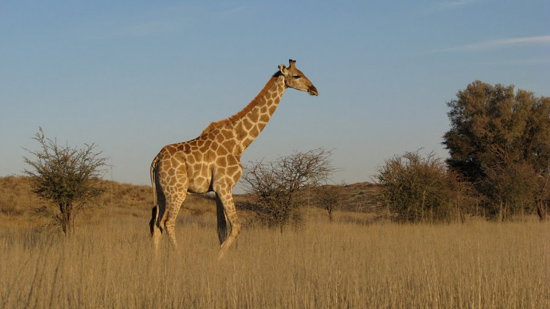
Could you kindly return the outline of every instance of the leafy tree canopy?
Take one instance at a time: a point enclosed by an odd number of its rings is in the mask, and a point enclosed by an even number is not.
[[[476,185],[479,192],[487,197],[494,213],[509,213],[510,208],[524,210],[526,206],[517,207],[521,205],[536,204],[545,209],[549,195],[548,181],[550,177],[550,97],[537,97],[531,92],[519,89],[515,90],[515,86],[492,85],[477,80],[457,93],[456,99],[447,103],[450,108],[449,117],[452,127],[445,134],[443,143],[450,152],[450,157],[447,161],[449,167]],[[513,196],[512,192],[522,192]]]

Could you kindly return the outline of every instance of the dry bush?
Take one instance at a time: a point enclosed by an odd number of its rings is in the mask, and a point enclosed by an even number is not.
[[[64,307],[107,308],[431,308],[548,308],[550,304],[549,226],[545,224],[523,223],[498,224],[485,222],[436,226],[383,224],[371,225],[312,223],[300,232],[286,230],[282,233],[264,228],[244,229],[237,244],[223,261],[217,263],[217,237],[210,225],[215,225],[215,217],[205,216],[199,222],[188,221],[179,228],[180,252],[171,251],[167,240],[162,244],[167,253],[154,260],[145,220],[133,217],[113,218],[98,225],[83,226],[73,238],[65,240],[58,234],[39,232],[28,229],[0,229],[0,307],[5,308],[60,308]]]
[[[421,223],[448,222],[455,221],[463,217],[456,215],[462,213],[458,200],[462,200],[463,190],[456,190],[460,187],[457,183],[456,176],[448,171],[443,160],[435,157],[433,152],[424,157],[417,152],[406,152],[405,154],[388,159],[383,166],[379,167],[376,178],[382,186],[381,196],[388,206],[389,210],[395,215],[395,220],[400,222]]]
[[[259,220],[269,227],[280,227],[281,231],[290,223],[295,227],[301,226],[303,222],[299,209],[304,203],[304,196],[308,196],[311,190],[327,180],[336,170],[332,165],[331,159],[332,151],[321,148],[303,152],[296,151],[292,154],[284,157],[280,157],[273,161],[269,162],[258,161],[249,163],[244,169],[242,178],[249,194],[254,194],[256,198],[255,202]]]
[[[316,188],[315,193],[315,201],[317,205],[327,210],[329,221],[332,222],[333,220],[333,212],[341,208],[346,202],[347,194],[346,196],[344,185],[329,185]]]

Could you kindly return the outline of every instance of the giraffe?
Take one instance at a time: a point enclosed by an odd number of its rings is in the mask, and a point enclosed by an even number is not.
[[[174,248],[178,247],[174,231],[177,214],[188,193],[204,193],[214,191],[216,198],[217,222],[217,232],[220,244],[218,259],[222,258],[228,249],[238,236],[241,228],[232,195],[233,188],[242,175],[241,156],[246,149],[262,131],[275,111],[286,88],[293,88],[317,97],[318,91],[312,83],[295,65],[295,60],[290,59],[288,68],[283,63],[255,98],[241,111],[225,119],[212,123],[194,140],[164,146],[152,162],[150,170],[154,199],[154,204],[150,226],[155,252],[158,252],[161,233],[166,231]]]

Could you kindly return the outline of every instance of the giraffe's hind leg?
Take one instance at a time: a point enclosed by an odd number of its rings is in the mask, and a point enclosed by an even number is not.
[[[151,235],[153,239],[153,243],[155,252],[155,254],[158,254],[159,250],[160,243],[161,237],[163,230],[161,223],[164,219],[166,211],[166,199],[163,191],[161,187],[157,185],[156,196],[157,204],[153,206],[152,211],[152,217],[149,223]]]
[[[183,191],[176,194],[172,194],[169,198],[168,196],[166,205],[167,209],[166,215],[161,225],[166,231],[170,239],[174,249],[178,249],[178,245],[175,233],[175,226],[178,213],[181,206],[186,198],[187,192]]]
[[[175,234],[175,226],[178,213],[186,197],[189,186],[189,180],[187,176],[186,166],[181,162],[173,159],[169,161],[164,161],[159,163],[158,182],[161,194],[163,195],[159,199],[159,203],[158,226],[162,231],[166,231],[175,250],[178,246]]]
[[[156,254],[158,254],[160,241],[161,234],[162,232],[158,225],[158,221],[159,207],[160,206],[156,205],[152,208],[152,217],[149,223],[151,235],[153,239],[154,250]]]

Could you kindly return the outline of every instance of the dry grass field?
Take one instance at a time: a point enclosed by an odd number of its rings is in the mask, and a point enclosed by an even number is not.
[[[417,226],[387,224],[361,225],[346,223],[310,222],[301,229],[283,231],[249,227],[245,230],[224,261],[216,262],[217,242],[214,217],[189,215],[179,221],[178,230],[181,250],[177,252],[170,249],[167,241],[160,257],[154,258],[145,220],[139,216],[118,217],[79,227],[73,238],[65,239],[55,231],[18,227],[0,228],[0,307],[5,308],[546,308],[550,307],[550,229],[548,224],[532,223],[514,223],[500,224],[473,222],[463,225]]]
[[[372,188],[365,184],[350,186],[353,206],[336,212],[334,223],[329,223],[325,211],[314,207],[302,209],[306,224],[298,229],[288,228],[282,232],[246,223],[238,240],[223,261],[217,262],[217,241],[213,201],[192,196],[180,212],[177,230],[181,251],[173,251],[165,238],[161,255],[155,258],[148,232],[151,198],[149,188],[106,182],[107,192],[97,203],[99,207],[78,216],[75,236],[65,239],[57,228],[44,227],[44,220],[35,218],[30,209],[41,202],[30,195],[26,179],[0,178],[0,308],[550,308],[550,224],[537,222],[495,223],[472,220],[462,225],[399,225],[373,219],[373,215],[349,210],[364,209],[363,198]],[[241,210],[244,223],[253,221],[253,215]]]

